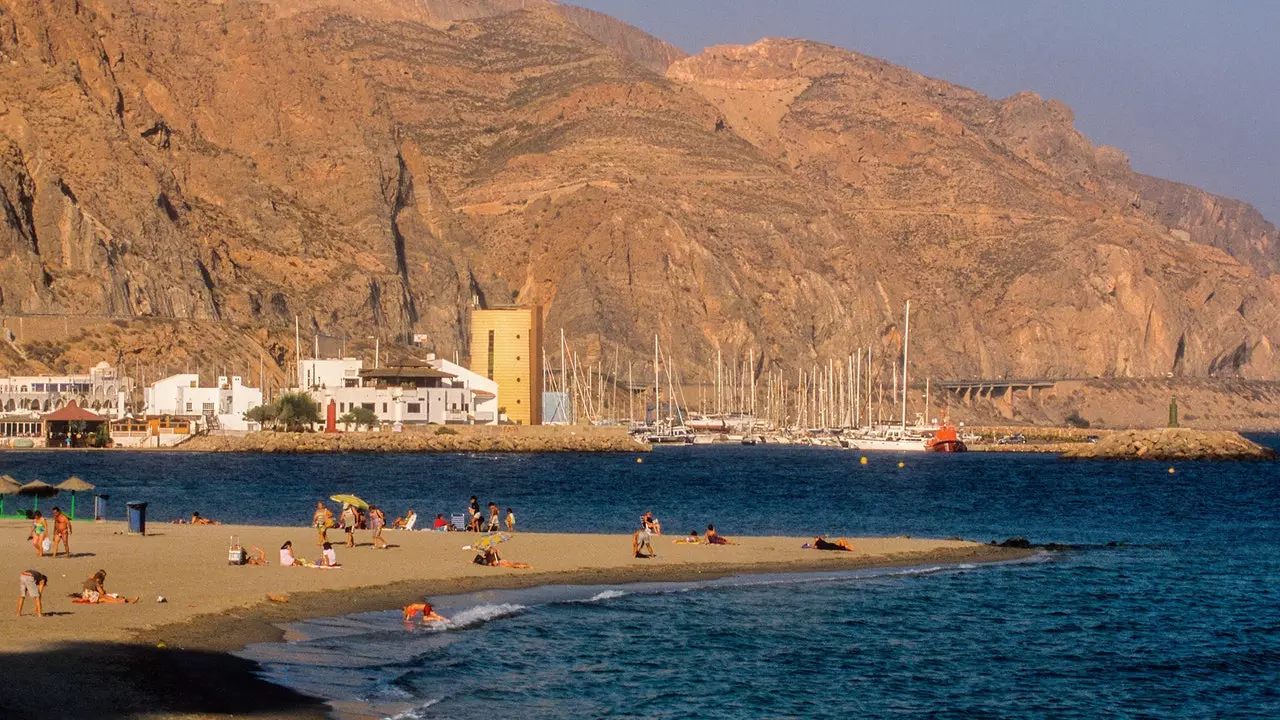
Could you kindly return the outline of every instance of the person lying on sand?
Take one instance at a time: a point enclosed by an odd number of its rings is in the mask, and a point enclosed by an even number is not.
[[[724,545],[733,544],[726,538],[719,534],[714,525],[709,524],[705,533],[705,542],[710,545]]]
[[[673,544],[700,544],[700,540],[696,530],[691,530],[689,534],[685,537],[673,540]]]
[[[854,549],[849,541],[844,538],[840,538],[830,541],[820,535],[814,539],[811,547],[818,550],[839,551],[853,552]]]
[[[637,558],[648,559],[655,557],[656,553],[653,548],[651,542],[652,536],[648,528],[643,526],[633,534],[633,557]]]
[[[80,598],[89,604],[114,603],[137,603],[140,598],[136,597],[131,599],[122,597],[118,594],[106,592],[104,586],[106,571],[101,569],[83,583]]]
[[[260,547],[253,546],[247,560],[247,564],[255,566],[264,566],[268,564],[265,552]]]
[[[221,525],[221,522],[208,519],[201,516],[199,512],[193,512],[190,520],[190,524],[195,525]]]
[[[415,615],[422,615],[421,623],[445,622],[449,622],[449,619],[436,613],[430,603],[415,603],[408,605],[403,608],[404,620],[411,621]]]
[[[501,567],[522,569],[526,569],[532,566],[526,563],[519,563],[501,559],[497,549],[493,547],[489,548],[478,554],[473,561],[478,564],[494,567]]]

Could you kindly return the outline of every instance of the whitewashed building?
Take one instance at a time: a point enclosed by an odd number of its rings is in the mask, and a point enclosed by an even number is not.
[[[359,372],[363,367],[363,360],[356,358],[341,358],[337,359],[317,359],[303,360],[299,362],[299,379],[300,387],[311,390],[360,386]]]
[[[0,412],[10,413],[33,412],[50,412],[61,408],[71,401],[84,408],[121,417],[125,411],[125,399],[134,389],[133,380],[123,375],[115,368],[103,360],[83,374],[0,377]]]
[[[243,417],[249,409],[263,404],[262,390],[245,386],[240,376],[219,376],[216,387],[200,387],[197,374],[178,374],[163,379],[152,384],[144,391],[147,415],[203,416],[208,427],[217,429],[244,430],[259,429],[257,423],[251,423]]]
[[[306,390],[319,405],[323,416],[331,400],[339,417],[360,406],[373,411],[380,423],[399,424],[497,424],[497,388],[496,383],[447,361],[431,358],[425,362],[407,363],[372,369],[356,368],[358,385],[348,385],[344,374],[342,384],[324,382]]]

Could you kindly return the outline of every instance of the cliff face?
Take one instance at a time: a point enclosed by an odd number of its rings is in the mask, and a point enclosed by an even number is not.
[[[238,329],[281,363],[280,337],[298,314],[309,331],[352,336],[429,333],[440,353],[465,352],[465,315],[472,299],[543,303],[550,333],[562,328],[585,354],[644,358],[657,332],[686,375],[697,375],[719,347],[731,356],[754,347],[763,365],[795,369],[872,344],[881,358],[898,352],[902,301],[913,298],[914,366],[944,375],[1273,374],[1270,340],[1277,326],[1274,229],[1244,205],[1132,173],[1119,151],[1095,147],[1072,129],[1069,109],[1027,94],[999,101],[842,50],[800,41],[765,41],[746,48],[713,48],[694,58],[603,15],[536,0],[230,0],[218,4],[186,0],[0,0],[0,312],[200,319]]]

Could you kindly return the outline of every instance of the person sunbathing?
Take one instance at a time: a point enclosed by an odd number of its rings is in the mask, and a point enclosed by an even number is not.
[[[250,565],[259,566],[264,566],[268,564],[265,552],[261,548],[254,546],[246,562]]]
[[[101,569],[84,582],[81,594],[81,599],[89,604],[112,603],[138,603],[139,597],[130,598],[121,597],[119,594],[106,592],[104,586],[106,571]]]
[[[700,539],[696,530],[691,530],[689,534],[685,537],[673,540],[673,544],[700,544]]]
[[[821,536],[819,536],[814,539],[812,546],[815,549],[821,550],[854,552],[854,549],[849,541],[844,538],[838,538],[832,542]]]
[[[413,509],[409,508],[404,516],[396,518],[393,522],[392,529],[404,529],[412,526],[413,523],[416,519],[416,514]]]
[[[719,534],[713,525],[709,524],[705,533],[705,542],[710,545],[724,545],[733,544],[726,538]]]
[[[201,516],[199,512],[193,512],[190,520],[190,524],[195,525],[221,525],[221,522],[208,519]]]
[[[526,563],[520,563],[504,560],[500,556],[496,548],[490,547],[478,554],[474,560],[475,563],[492,567],[502,567],[509,568],[526,569],[532,566]]]
[[[423,603],[415,603],[408,605],[403,608],[404,620],[411,621],[415,615],[422,615],[421,623],[449,622],[449,619],[436,613],[430,603]]]

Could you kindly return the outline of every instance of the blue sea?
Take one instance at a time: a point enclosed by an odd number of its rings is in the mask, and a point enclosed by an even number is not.
[[[633,455],[412,455],[313,457],[122,453],[4,453],[4,473],[56,482],[74,472],[109,492],[112,516],[123,517],[123,500],[145,500],[153,523],[199,512],[230,523],[305,524],[317,498],[350,491],[397,513],[411,506],[425,518],[461,510],[471,494],[515,509],[521,530],[628,532],[642,511],[653,510],[669,533],[715,524],[725,534],[958,536],[982,541],[1019,536],[1080,547],[999,565],[941,565],[834,573],[734,577],[707,582],[543,588],[431,598],[455,622],[444,630],[406,627],[393,610],[290,625],[289,642],[248,647],[268,678],[329,699],[342,718],[793,718],[904,717],[971,718],[1280,718],[1280,482],[1277,464],[1187,463],[1166,464],[1063,461],[1050,456],[976,453],[952,456],[870,455],[865,467],[855,452],[804,447],[660,447],[639,461]]]

